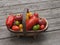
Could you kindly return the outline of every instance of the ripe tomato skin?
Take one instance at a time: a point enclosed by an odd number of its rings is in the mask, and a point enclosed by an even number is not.
[[[19,26],[20,29],[23,29],[23,25],[21,23]]]
[[[14,25],[13,27],[12,25],[12,30],[14,31],[18,31],[19,29],[19,27]]]
[[[26,25],[29,21],[30,20],[26,20]]]
[[[43,17],[42,19],[39,19],[38,23],[41,25],[46,25],[46,21]]]
[[[41,30],[45,28],[44,24],[43,26],[42,24],[40,27]]]
[[[16,15],[15,16],[15,20],[21,21],[23,19],[23,15],[21,13],[20,15],[18,14]]]
[[[28,23],[26,25],[26,30],[30,30],[36,23],[37,25],[38,19],[38,18],[34,16],[28,21]]]
[[[34,16],[39,17],[37,11],[36,13],[35,11]]]
[[[11,15],[10,14],[6,20],[6,26],[10,28],[12,25],[14,21],[15,17],[16,16]]]

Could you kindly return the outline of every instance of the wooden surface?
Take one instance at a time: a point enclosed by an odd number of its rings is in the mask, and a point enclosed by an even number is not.
[[[34,1],[30,0],[23,0],[25,1],[21,0],[0,0],[0,45],[60,45],[60,0],[32,0]],[[32,40],[34,39],[26,37],[18,38],[14,36],[16,35],[8,31],[5,25],[5,21],[7,16],[8,16],[9,13],[14,13],[15,14],[20,13],[24,13],[24,9],[26,8],[29,8],[31,10],[29,11],[35,12],[35,11],[39,13],[41,17],[43,17],[47,18],[49,25],[49,26],[46,32],[40,34],[38,39],[36,40]]]

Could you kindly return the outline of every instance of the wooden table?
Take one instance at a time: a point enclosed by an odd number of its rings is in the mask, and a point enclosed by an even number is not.
[[[8,0],[10,1],[6,0],[0,0],[0,45],[60,45],[60,0],[23,0],[25,1],[21,0]],[[42,33],[40,33],[39,38],[37,40],[33,40],[32,38],[25,37],[19,38],[15,37],[15,35],[7,30],[6,26],[5,25],[5,21],[9,13],[14,13],[15,14],[20,13],[24,13],[24,9],[27,8],[31,9],[30,10],[30,11],[35,12],[35,11],[39,13],[40,17],[44,17],[47,18],[49,25],[49,27],[46,32]]]

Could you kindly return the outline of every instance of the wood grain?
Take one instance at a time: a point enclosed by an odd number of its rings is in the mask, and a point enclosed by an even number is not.
[[[29,45],[38,45],[36,44],[41,45],[59,45],[60,43],[60,38],[59,34],[60,36],[60,31],[55,31],[57,32],[50,32],[42,33],[40,34],[38,39],[36,40],[32,40],[34,39],[26,37],[18,38],[14,37],[16,38],[12,37],[14,38],[3,39],[5,40],[0,40],[0,44],[3,45],[26,45],[24,44]],[[2,44],[2,42],[3,42],[3,43]]]
[[[7,6],[0,7],[0,9],[1,13],[0,11],[1,15],[3,13],[7,14],[13,12],[11,13],[23,12],[25,11],[22,11],[26,8],[28,8],[32,11],[37,10],[42,10],[46,9],[44,10],[48,9],[59,8],[60,7],[59,4],[60,1],[44,1],[40,2],[41,1],[33,3],[25,4],[20,4],[9,6],[11,5]],[[11,2],[10,1],[10,3],[11,3]]]

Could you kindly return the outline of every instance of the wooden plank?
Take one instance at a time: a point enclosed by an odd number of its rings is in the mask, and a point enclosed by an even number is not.
[[[0,0],[0,7],[8,6],[13,5],[22,4],[31,3],[40,2],[51,1],[57,1],[55,0],[32,0],[34,1],[30,0],[31,1],[27,0],[23,0],[25,1],[19,0]],[[56,0],[58,1],[60,0]],[[2,4],[1,5],[1,3],[2,3]]]
[[[24,44],[29,45],[38,45],[36,44],[41,45],[60,45],[60,38],[59,34],[60,36],[60,31],[55,31],[57,32],[50,32],[42,33],[40,34],[38,39],[36,40],[31,39],[33,38],[21,37],[23,38],[18,38],[14,37],[16,38],[12,37],[14,38],[10,38],[3,40],[5,39],[0,40],[0,44],[3,45],[26,45]]]
[[[22,5],[24,4],[20,5],[22,4],[11,6],[9,6],[1,7],[0,10],[4,12],[5,13],[12,13],[10,12],[14,13],[19,12],[24,12],[22,11],[26,8],[28,8],[32,11],[35,10],[41,10],[45,9],[56,8],[56,3],[58,2],[54,1],[56,2],[52,1],[42,1],[44,2],[40,2],[31,4]],[[59,2],[60,2],[60,1],[59,0]]]
[[[6,26],[2,26],[4,27],[0,27],[0,38],[4,38],[13,36],[16,35],[8,31]]]
[[[60,7],[60,1],[55,1],[53,2],[55,5],[55,7]]]
[[[35,10],[37,11],[32,11],[34,12],[38,12],[40,16],[46,17],[47,18],[51,18],[52,16],[55,17],[59,17],[60,15],[59,16],[60,13],[60,8],[54,8],[56,9],[51,9],[39,11]],[[9,14],[6,13],[1,12],[0,21],[2,19],[6,19],[6,17],[10,14],[8,13]],[[54,15],[58,15],[58,16],[54,16]],[[18,13],[17,11],[16,13]],[[4,15],[4,16],[3,17],[3,15]]]
[[[14,5],[18,4],[29,3],[34,2],[38,2],[40,0],[31,1],[33,0],[28,1],[28,0],[23,1],[21,0],[0,0],[0,1],[3,5],[1,6],[5,6]]]
[[[0,8],[0,10],[1,10],[5,13],[10,13],[10,12],[14,13],[19,12],[23,12],[25,8],[29,8],[31,11],[35,10],[46,9],[50,7],[48,6],[50,6],[48,2],[42,2],[40,3],[41,2],[32,4],[21,5],[9,6]]]
[[[23,0],[25,1],[19,0],[0,0],[0,3],[1,3],[3,4],[0,4],[0,6],[0,7],[3,6],[7,6],[20,4],[32,3],[36,2],[40,2],[51,1],[60,1],[60,0],[32,0],[34,1],[30,0],[31,1],[27,0]]]

